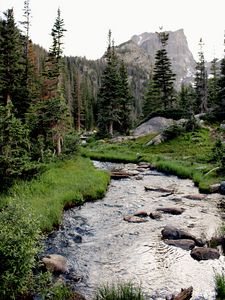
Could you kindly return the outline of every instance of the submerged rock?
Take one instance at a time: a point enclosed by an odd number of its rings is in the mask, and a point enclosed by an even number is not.
[[[134,216],[143,217],[148,217],[148,213],[145,211],[138,211],[134,213]]]
[[[139,223],[146,222],[148,221],[144,218],[142,218],[137,216],[131,215],[127,215],[126,217],[125,215],[123,219],[128,222],[135,223]]]
[[[188,239],[172,240],[171,240],[167,239],[169,240],[164,240],[164,244],[165,242],[168,246],[169,245],[181,248],[185,250],[190,250],[194,248],[195,246],[195,242],[192,240]]]
[[[202,194],[193,194],[184,196],[186,198],[192,200],[204,200],[206,197],[206,195]]]
[[[162,235],[162,238],[165,239],[174,240],[185,239],[189,239],[194,241],[196,245],[201,247],[202,246],[206,243],[205,242],[198,238],[197,238],[193,235],[183,230],[177,228],[173,226],[167,226],[161,231]]]
[[[157,220],[161,219],[162,216],[163,215],[159,212],[154,211],[156,212],[151,212],[149,216],[150,216],[151,219],[157,219]]]
[[[198,247],[193,249],[190,254],[192,258],[198,261],[205,260],[214,259],[218,259],[220,256],[219,250],[214,248]]]
[[[184,208],[177,208],[173,207],[169,207],[167,208],[159,208],[155,209],[158,211],[162,211],[161,212],[174,215],[178,215],[182,214],[185,210]]]

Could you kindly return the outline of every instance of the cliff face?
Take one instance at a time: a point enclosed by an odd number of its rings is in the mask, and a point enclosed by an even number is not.
[[[149,73],[151,69],[154,65],[154,60],[156,52],[160,49],[160,42],[156,33],[148,33],[146,32],[139,35],[135,35],[127,42],[122,44],[117,47],[117,52],[120,57],[129,65],[137,66],[142,69]],[[183,29],[181,29],[173,32],[168,30],[169,36],[168,44],[166,48],[168,55],[171,61],[173,71],[176,75],[176,87],[178,90],[182,82],[188,82],[192,81],[195,70],[195,61],[193,56],[188,46],[187,40],[184,33]]]

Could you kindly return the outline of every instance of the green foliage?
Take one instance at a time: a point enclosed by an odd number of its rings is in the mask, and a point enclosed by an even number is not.
[[[79,140],[79,136],[74,132],[69,132],[71,133],[67,133],[64,138],[62,150],[64,155],[68,156],[69,155],[74,155],[78,150]]]
[[[36,218],[27,207],[28,204],[20,201],[10,201],[7,206],[1,210],[0,215],[0,266],[1,264],[0,273],[0,291],[2,300],[15,299],[20,295],[26,294],[33,283],[33,278],[32,269],[36,266],[35,257],[39,251],[38,242],[40,237],[39,224]]]
[[[77,205],[81,205],[85,201],[99,199],[103,197],[107,189],[109,181],[109,177],[108,173],[95,169],[89,159],[78,158],[75,160],[62,161],[51,165],[51,167],[37,178],[27,182],[20,182],[12,187],[9,191],[9,196],[2,195],[0,199],[0,207],[14,198],[18,201],[23,201],[32,208],[33,214],[40,219],[40,224],[41,230],[51,231],[54,226],[58,226],[61,220],[63,208]]]
[[[144,297],[141,291],[141,287],[137,287],[133,284],[129,282],[127,283],[120,283],[116,285],[115,284],[110,286],[108,284],[103,286],[99,288],[95,295],[94,300],[144,300]]]
[[[215,277],[216,293],[216,300],[224,300],[225,298],[225,279],[224,275],[216,274]]]
[[[24,176],[35,171],[35,165],[31,161],[30,153],[30,149],[29,132],[26,126],[22,124],[20,120],[14,116],[12,103],[8,102],[6,107],[0,106],[0,129],[1,133],[0,140],[0,175],[2,179],[2,187],[6,185],[10,185],[15,178]]]
[[[185,131],[183,126],[179,125],[176,123],[174,123],[174,124],[166,128],[163,132],[163,136],[167,141],[177,137],[181,135]]]

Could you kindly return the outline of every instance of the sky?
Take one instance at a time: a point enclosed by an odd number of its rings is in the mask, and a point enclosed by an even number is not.
[[[88,59],[98,59],[103,55],[107,47],[107,37],[109,29],[111,29],[115,44],[118,45],[130,39],[133,35],[137,35],[146,32],[154,32],[159,31],[159,27],[163,26],[163,30],[170,31],[174,31],[183,28],[190,49],[196,60],[198,59],[199,43],[201,37],[204,43],[203,51],[206,60],[210,62],[214,57],[223,58],[225,21],[225,0],[114,0],[30,0],[30,4],[32,19],[32,23],[30,35],[33,42],[38,44],[49,50],[52,41],[50,33],[56,18],[58,7],[61,11],[61,15],[64,20],[66,30],[64,40],[64,54],[70,56],[84,56]],[[8,9],[13,7],[16,21],[18,22],[22,20],[24,0],[0,0],[0,16]]]

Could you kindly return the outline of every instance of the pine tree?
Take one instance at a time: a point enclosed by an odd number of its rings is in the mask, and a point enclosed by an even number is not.
[[[208,107],[208,98],[207,73],[205,65],[205,61],[203,51],[203,42],[201,38],[199,44],[200,48],[199,55],[199,60],[196,65],[195,84],[196,99],[195,108],[195,113],[203,113],[207,111],[208,110],[207,105]]]
[[[219,112],[224,113],[225,113],[225,58],[223,58],[221,62],[220,69],[220,74],[218,82],[219,89],[218,96],[218,108]]]
[[[192,116],[194,113],[194,102],[195,96],[194,87],[193,89],[192,85],[186,85],[183,83],[182,82],[180,93],[179,91],[178,100],[178,106],[183,112],[183,116],[188,117]]]
[[[127,133],[128,131],[131,127],[131,104],[132,98],[129,86],[127,69],[124,63],[124,61],[123,60],[120,64],[119,70],[120,90],[120,117],[120,127],[119,131],[122,133]]]
[[[156,53],[155,58],[154,75],[153,73],[154,88],[159,91],[160,99],[161,104],[159,108],[165,109],[169,109],[172,108],[174,99],[174,86],[175,74],[172,72],[170,59],[168,57],[166,47],[169,38],[169,34],[165,32],[159,32],[158,35],[161,45],[161,49],[159,49]]]
[[[153,73],[151,69],[150,74],[148,84],[145,95],[144,96],[143,108],[142,109],[144,119],[149,118],[153,112],[156,112],[160,107],[161,103],[160,94],[160,90],[157,88],[153,79]]]
[[[1,30],[1,36],[0,49],[2,65],[0,77],[2,82],[1,87],[0,93],[2,97],[1,105],[6,105],[8,101],[12,101],[16,111],[17,116],[19,116],[22,120],[27,109],[27,105],[26,100],[24,97],[25,90],[23,78],[24,71],[23,50],[20,32],[19,31],[15,23],[13,9],[8,9],[4,14],[5,18],[2,23]]]
[[[218,108],[218,104],[219,88],[219,74],[218,59],[216,58],[214,58],[211,63],[211,76],[208,80],[208,105],[209,109],[214,110]]]
[[[114,45],[112,45],[111,38],[111,31],[109,31],[108,40],[108,46],[106,56],[106,67],[103,73],[101,86],[99,91],[98,98],[98,127],[102,134],[106,134],[113,135],[115,123],[120,121],[120,111],[119,107],[120,97],[120,80],[118,70],[118,64],[117,66],[118,61],[116,56],[115,51]]]
[[[42,99],[36,103],[30,110],[30,116],[32,116],[30,122],[32,125],[32,136],[41,142],[42,146],[42,152],[48,149],[60,155],[62,151],[62,147],[63,139],[66,133],[70,128],[70,118],[67,105],[64,96],[63,76],[62,74],[63,70],[62,61],[62,41],[64,30],[64,22],[61,18],[60,10],[58,8],[56,20],[52,29],[52,34],[53,42],[46,60],[43,78]]]
[[[29,130],[19,119],[15,117],[13,110],[14,110],[11,100],[8,100],[6,106],[0,105],[0,133],[1,131],[0,140],[0,175],[2,183],[1,188],[8,186],[12,184],[13,180],[19,177],[27,175],[34,167],[31,161],[30,149]]]

